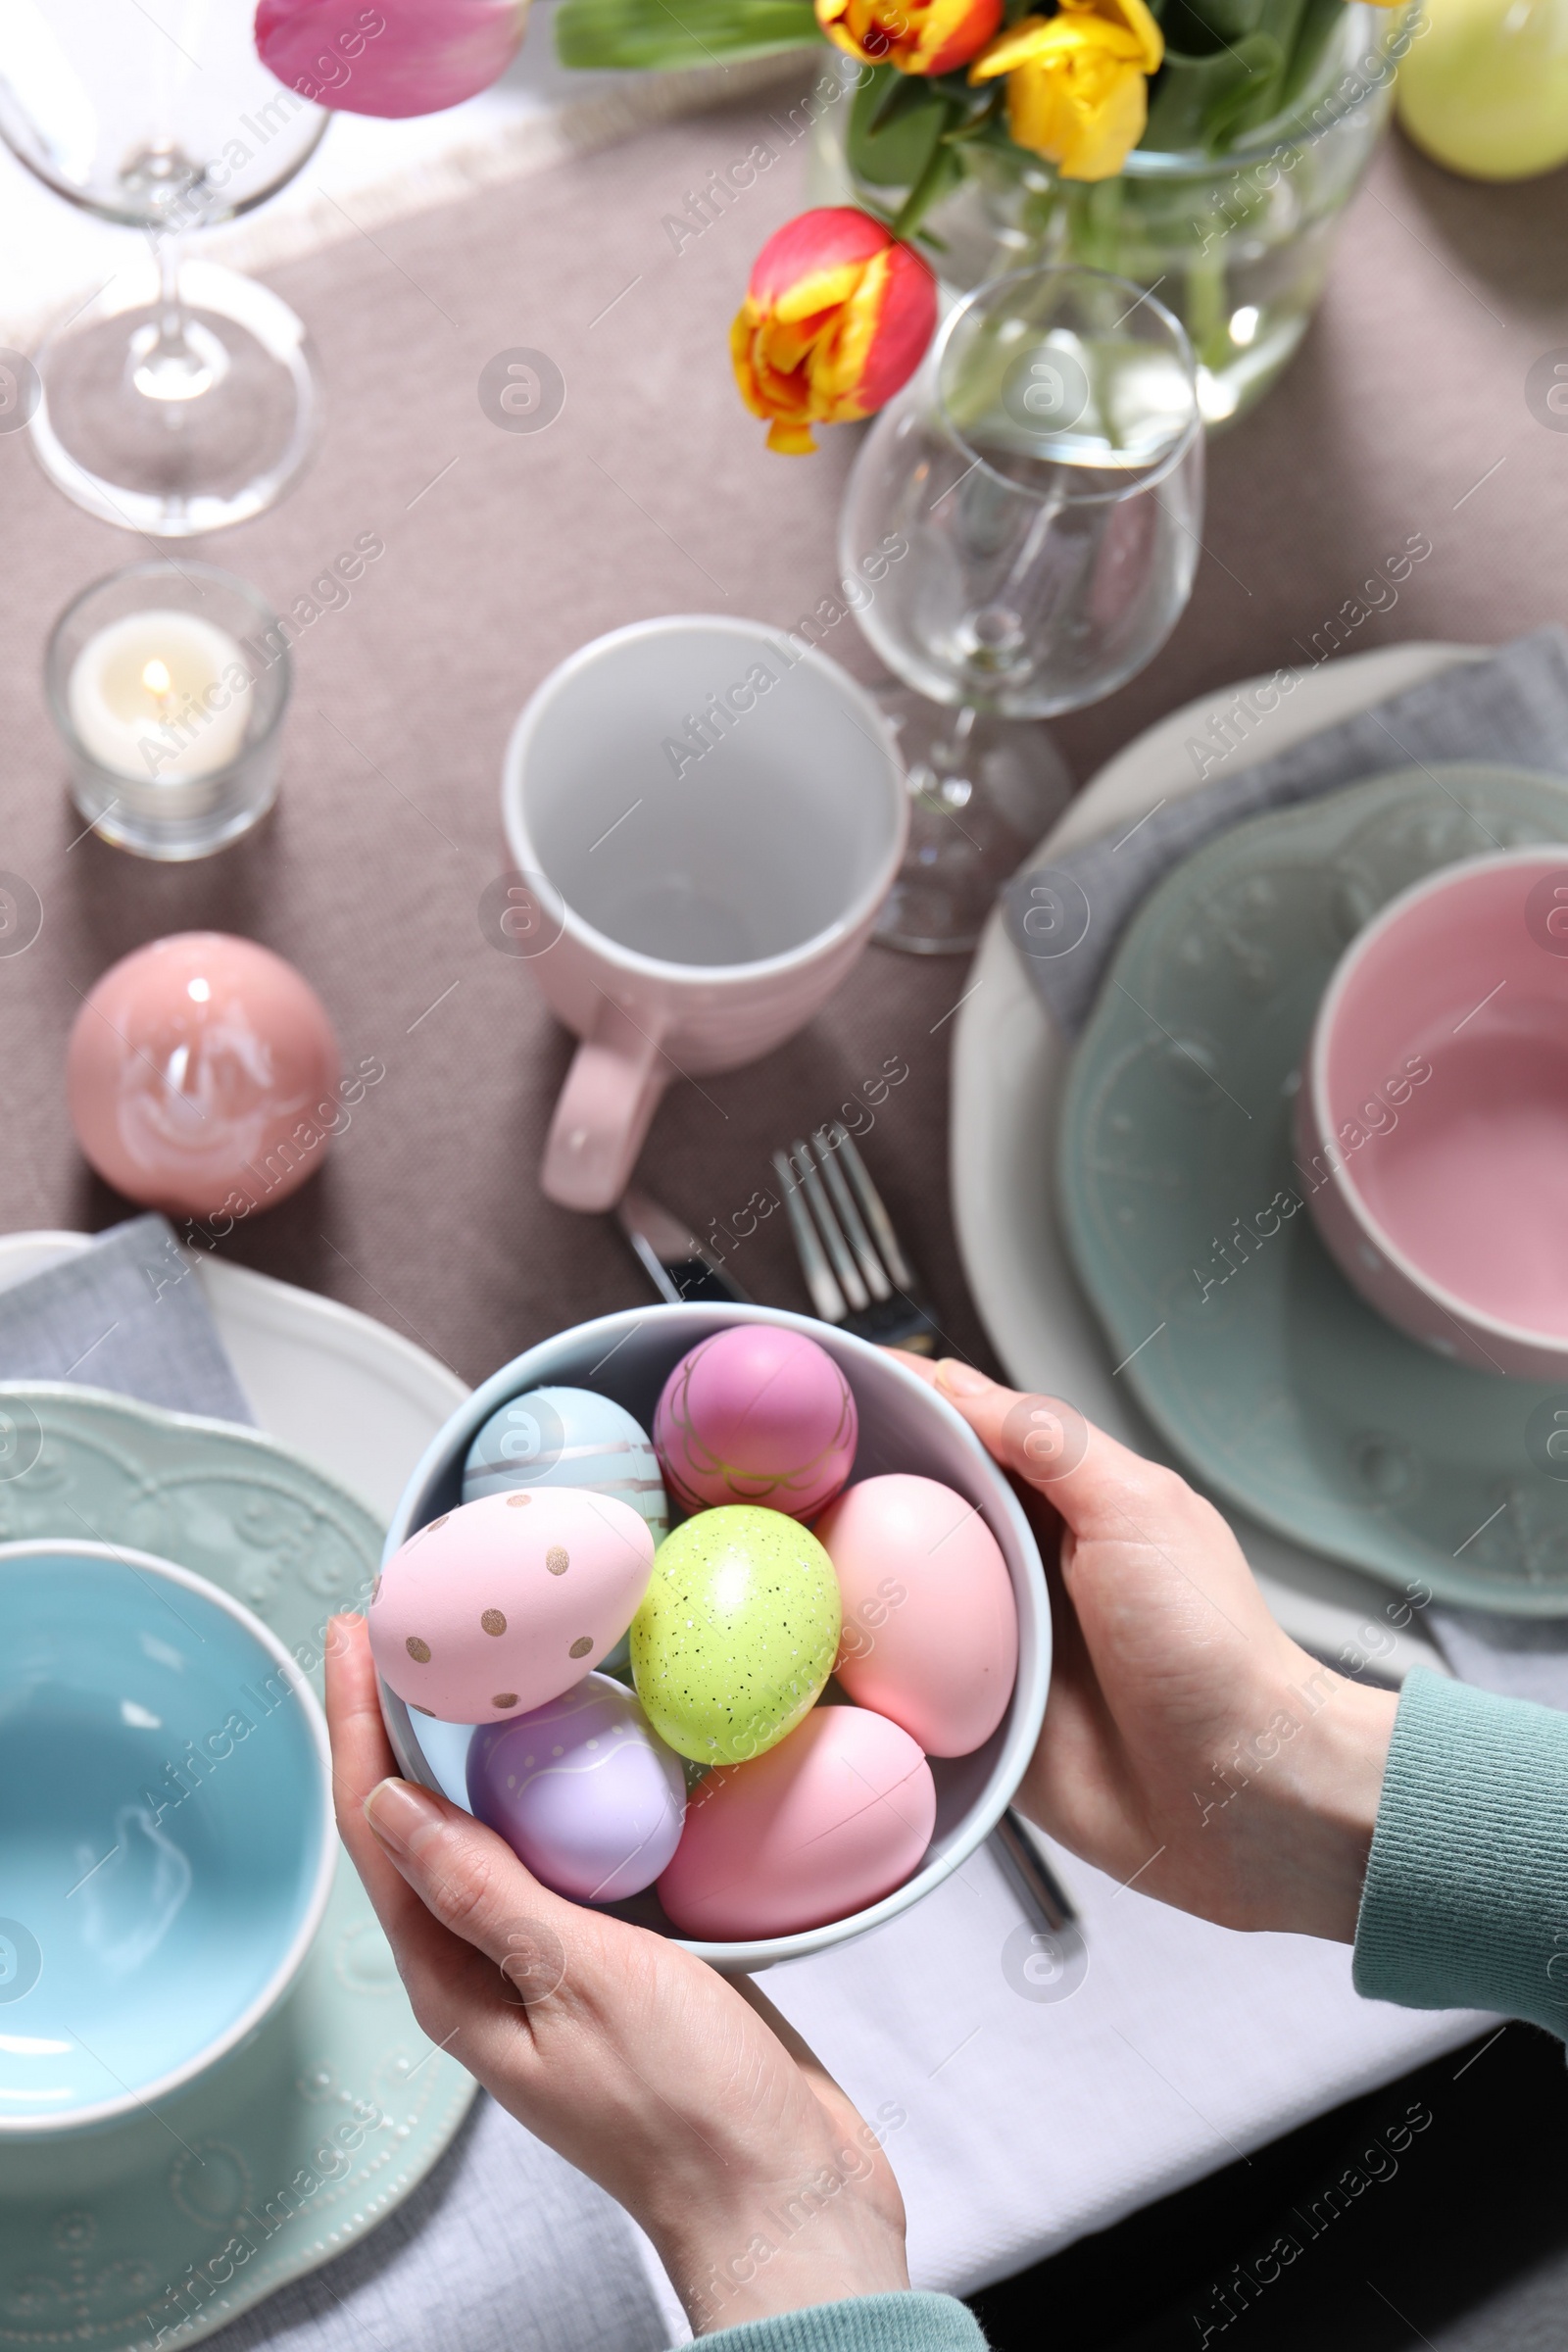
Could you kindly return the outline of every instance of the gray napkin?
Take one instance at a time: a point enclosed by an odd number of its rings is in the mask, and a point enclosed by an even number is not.
[[[1530,1700],[1568,1712],[1568,1621],[1511,1618],[1486,1612],[1434,1605],[1426,1619],[1433,1639],[1457,1677],[1501,1694]]]
[[[1131,831],[1121,828],[1066,854],[1050,870],[1049,896],[1042,896],[1040,872],[1015,875],[1002,894],[1009,933],[1041,999],[1068,1037],[1082,1029],[1118,940],[1152,886],[1201,844],[1246,817],[1320,796],[1358,780],[1426,762],[1488,759],[1553,775],[1568,776],[1568,632],[1551,625],[1517,640],[1487,659],[1459,664],[1249,767],[1235,764],[1256,716],[1239,704],[1221,730],[1195,739],[1188,750],[1211,780],[1195,793],[1167,803]]]
[[[193,1262],[180,1249],[172,1225],[161,1215],[147,1214],[107,1231],[88,1250],[0,1289],[0,1379],[68,1381],[117,1392],[166,1408],[254,1425],[253,1416],[207,1307]]]
[[[1042,892],[1040,869],[1015,876],[1002,895],[1009,933],[1037,992],[1068,1037],[1082,1029],[1120,936],[1153,885],[1200,845],[1243,819],[1407,765],[1482,758],[1568,778],[1568,632],[1551,625],[1517,640],[1487,659],[1464,662],[1303,740],[1263,762],[1226,772],[1231,755],[1213,734],[1195,740],[1194,758],[1213,764],[1214,781],[1159,809],[1130,832],[1120,828],[1063,856]],[[1434,1641],[1461,1680],[1568,1711],[1568,1624],[1433,1606],[1426,1621]],[[1236,750],[1245,745],[1247,715],[1242,711],[1227,729]]]
[[[284,2286],[208,2338],[208,2352],[660,2352],[669,2338],[623,2215],[609,2197],[481,2093],[452,2148],[410,2197],[364,2238],[324,2266]]]

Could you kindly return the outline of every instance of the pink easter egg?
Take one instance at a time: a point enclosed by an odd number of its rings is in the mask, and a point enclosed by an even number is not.
[[[856,1403],[843,1372],[824,1348],[799,1332],[764,1323],[746,1323],[723,1330],[687,1351],[668,1378],[657,1407],[652,1436],[668,1483],[687,1510],[752,1502],[808,1521],[843,1488],[853,1465],[858,1436]]]
[[[657,1886],[664,1911],[679,1933],[697,1939],[722,1941],[792,1934],[848,1917],[893,1891],[912,1874],[926,1851],[935,1826],[936,1790],[929,1764],[912,1739],[895,1723],[858,1707],[828,1705],[815,1707],[787,1738],[758,1760],[710,1772],[691,1793],[681,1842]]]
[[[834,1674],[856,1703],[902,1725],[929,1756],[966,1755],[992,1736],[1005,1712],[1015,1680],[1018,1650],[1017,1610],[1010,1578],[997,1540],[968,1499],[934,1480],[909,1473],[869,1477],[846,1490],[813,1528],[839,1575],[844,1626]]]
[[[349,1124],[352,1110],[374,1081],[362,1071],[345,1083],[337,1044],[322,1002],[290,964],[251,940],[216,933],[187,933],[157,940],[111,966],[84,1000],[73,1026],[66,1059],[70,1115],[85,1158],[106,1181],[129,1199],[174,1215],[238,1220],[284,1199],[321,1165],[330,1137]]]
[[[372,1590],[368,1620],[371,1653],[386,1684],[415,1711],[459,1724],[491,1724],[537,1709],[582,1680],[625,1633],[647,1587],[654,1554],[653,1537],[642,1514],[616,1498],[580,1490],[538,1488],[489,1495],[441,1515],[416,1532],[386,1563]]]
[[[560,1696],[519,1719],[485,1726],[475,1732],[466,1756],[467,1790],[473,1813],[500,1835],[537,1878],[557,1892],[576,1901],[606,1903],[634,1894],[652,1884],[670,1862],[681,1834],[687,1797],[680,1759],[657,1738],[634,1694],[608,1676],[591,1674]]]

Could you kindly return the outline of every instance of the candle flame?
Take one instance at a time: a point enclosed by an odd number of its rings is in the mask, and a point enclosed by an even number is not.
[[[142,674],[142,682],[147,691],[161,703],[170,696],[172,689],[172,678],[170,670],[162,661],[154,658],[145,664]]]

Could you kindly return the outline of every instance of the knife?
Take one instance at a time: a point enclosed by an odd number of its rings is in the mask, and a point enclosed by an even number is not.
[[[706,1247],[681,1220],[643,1192],[628,1189],[617,1205],[616,1214],[626,1238],[662,1298],[672,1305],[695,1300],[721,1302],[749,1302],[749,1296],[725,1270],[721,1259]]]

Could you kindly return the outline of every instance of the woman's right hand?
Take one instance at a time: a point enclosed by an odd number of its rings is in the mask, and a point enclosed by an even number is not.
[[[902,2197],[875,2135],[807,2046],[745,1978],[730,1982],[663,1937],[564,1900],[540,1885],[496,1835],[455,1806],[401,1780],[386,1740],[364,1620],[334,1619],[326,1667],[338,1827],[386,1931],[418,2023],[525,2126],[616,2197],[652,2238],[697,2332],[836,2299],[907,2287]]]
[[[1055,1602],[1053,1680],[1042,1736],[1016,1800],[1020,1809],[1072,1850],[1138,1890],[1233,1928],[1282,1930],[1351,1941],[1396,1704],[1395,1693],[1351,1682],[1302,1651],[1274,1619],[1223,1516],[1173,1471],[1137,1456],[1056,1398],[1021,1396],[962,1363],[903,1359],[951,1401],[1016,1483],[1038,1532]]]

